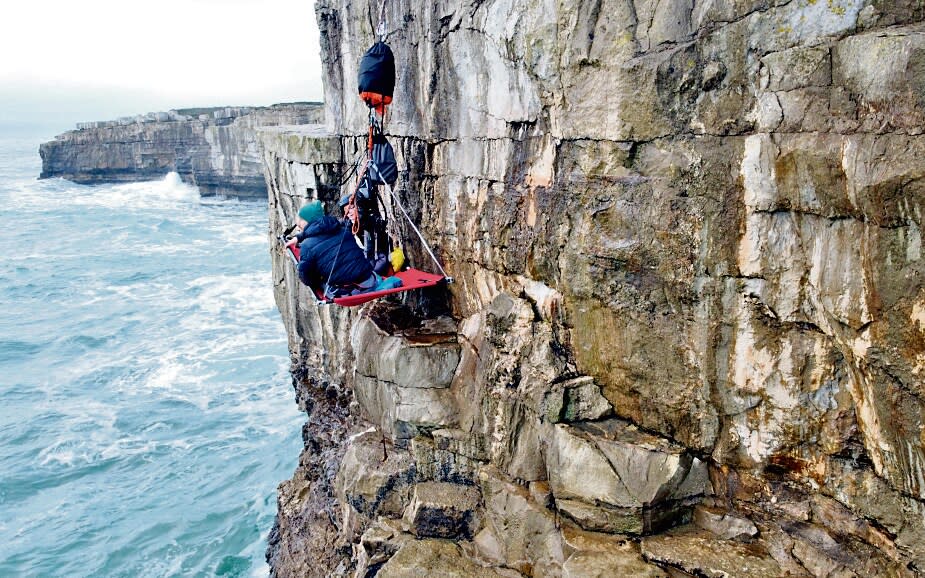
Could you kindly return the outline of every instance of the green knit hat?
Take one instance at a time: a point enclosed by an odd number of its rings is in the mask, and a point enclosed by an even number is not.
[[[299,217],[309,223],[321,218],[324,214],[323,208],[321,202],[317,200],[314,200],[303,206],[298,213]]]

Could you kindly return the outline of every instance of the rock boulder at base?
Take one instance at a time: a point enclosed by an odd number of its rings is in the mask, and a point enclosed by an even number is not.
[[[645,433],[623,420],[612,419],[599,422],[583,422],[570,425],[557,424],[547,449],[547,460],[552,491],[559,509],[587,529],[620,533],[647,533],[688,521],[692,504],[708,491],[709,483],[705,464],[681,447],[667,440]]]
[[[500,578],[504,576],[493,569],[480,566],[464,556],[459,546],[450,541],[427,539],[425,540],[412,540],[405,543],[399,550],[379,571],[376,578]]]
[[[678,568],[693,575],[711,578],[764,578],[780,576],[784,574],[778,563],[758,544],[743,544],[739,542],[718,540],[711,533],[688,528],[683,528],[658,536],[643,538],[641,542],[642,555],[648,560],[670,567]]]
[[[415,485],[412,499],[405,511],[403,518],[411,532],[419,537],[454,538],[471,539],[478,524],[479,490],[475,487],[439,482],[423,482]]]
[[[699,505],[694,508],[693,517],[693,523],[699,527],[709,531],[720,539],[727,540],[733,539],[746,541],[758,535],[758,528],[749,520],[718,508],[711,508],[703,505]]]

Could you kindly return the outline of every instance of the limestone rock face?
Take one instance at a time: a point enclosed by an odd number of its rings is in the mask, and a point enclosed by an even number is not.
[[[420,428],[443,428],[456,425],[458,411],[452,392],[448,389],[459,362],[459,346],[455,341],[455,332],[449,342],[416,344],[405,338],[391,335],[380,329],[369,317],[358,321],[353,327],[351,343],[356,354],[355,396],[364,413],[395,439],[411,439]]]
[[[323,110],[320,104],[282,104],[269,107],[231,107],[204,109],[185,109],[102,122],[78,123],[78,129],[58,136],[54,140],[41,145],[40,152],[43,162],[41,178],[61,177],[79,183],[129,182],[159,179],[169,172],[177,172],[184,181],[198,186],[203,194],[222,194],[243,197],[266,197],[262,158],[255,129],[259,127],[320,122],[323,118]]]
[[[568,550],[574,550],[562,566],[562,578],[602,578],[618,576],[630,576],[642,578],[663,578],[669,575],[665,571],[646,562],[643,558],[638,544],[623,537],[604,534],[585,532],[578,530],[565,530],[563,533]]]
[[[656,437],[642,433],[622,420],[611,419],[603,422],[580,423],[573,426],[558,425],[554,429],[546,460],[551,488],[559,510],[570,516],[581,526],[591,530],[638,534],[651,532],[687,519],[692,500],[704,496],[709,485],[706,465],[680,448]]]
[[[914,575],[925,572],[925,271],[921,238],[925,175],[925,12],[919,1],[608,1],[594,2],[478,1],[467,3],[387,2],[387,39],[397,58],[398,81],[385,128],[401,168],[394,199],[384,198],[385,210],[412,263],[427,269],[428,258],[394,202],[400,201],[456,282],[447,288],[351,310],[315,306],[280,250],[273,253],[277,300],[288,331],[297,377],[324,379],[350,398],[348,427],[355,433],[374,427],[391,452],[407,452],[419,484],[430,482],[480,490],[476,525],[451,548],[440,540],[392,541],[395,562],[466,559],[482,571],[558,576],[631,573],[635,575]],[[318,197],[333,211],[343,175],[362,152],[368,112],[356,96],[356,64],[370,43],[378,4],[320,0],[315,6],[322,34],[326,111],[325,126],[261,130],[270,200],[271,233],[284,229],[302,202]],[[360,526],[343,529],[338,573],[353,572]],[[360,440],[345,434],[319,450],[336,470],[336,458]],[[279,576],[312,573],[307,567],[273,565]],[[279,497],[286,512],[295,499],[288,490]],[[601,537],[579,543],[576,533]]]
[[[357,555],[357,565],[356,576],[374,576],[384,564],[394,556],[397,552],[411,537],[403,533],[400,529],[386,520],[380,520],[371,526],[361,537],[359,551]]]
[[[409,453],[401,450],[390,451],[373,429],[354,436],[343,457],[337,475],[335,488],[337,500],[342,506],[342,527],[346,530],[365,527],[380,516],[396,517],[401,515],[410,498],[413,487],[418,478],[416,465]]]

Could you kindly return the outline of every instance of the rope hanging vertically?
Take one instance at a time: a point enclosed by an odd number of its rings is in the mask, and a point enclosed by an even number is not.
[[[385,184],[385,189],[391,199],[399,208],[407,221],[420,240],[425,250],[428,254],[441,273],[448,281],[452,281],[452,277],[448,275],[436,257],[423,235],[410,217],[410,216],[387,182]],[[371,165],[375,167],[374,163]]]
[[[393,203],[397,205],[436,266],[447,280],[451,279],[443,268],[420,231],[412,220],[392,189],[398,177],[398,171],[393,149],[384,136],[384,128],[387,106],[391,104],[395,85],[395,62],[393,53],[385,41],[387,35],[386,0],[379,0],[378,22],[373,31],[378,40],[364,54],[359,64],[357,85],[360,98],[369,108],[366,160],[357,175],[357,181],[345,209],[345,215],[352,217],[355,236],[370,223],[361,226],[361,203],[357,200],[363,190],[364,203],[371,199],[381,201],[377,192],[383,184]],[[378,252],[380,240],[379,234],[392,236],[384,230],[373,229],[373,249],[367,245],[367,251]],[[370,11],[370,25],[372,25],[372,11]]]
[[[393,189],[400,177],[394,151],[385,134],[386,111],[392,100],[395,84],[395,58],[390,48],[385,42],[387,35],[386,0],[380,0],[378,18],[374,31],[376,42],[364,53],[359,65],[357,86],[360,98],[369,108],[368,128],[365,151],[355,145],[353,162],[337,176],[338,187],[345,185],[351,174],[356,174],[357,181],[351,193],[341,198],[339,203],[353,226],[341,228],[336,250],[322,288],[312,287],[318,302],[353,307],[390,294],[438,286],[453,282]],[[346,237],[357,237],[362,231],[366,257],[372,266],[376,285],[372,288],[350,284],[332,288],[332,281]],[[441,275],[420,270],[406,264],[403,252],[391,250],[400,243],[401,229],[394,226],[396,205]],[[285,245],[295,266],[300,266],[301,250],[286,238],[291,229],[278,237]],[[379,193],[383,185],[391,203],[385,203]],[[372,0],[370,0],[369,22],[372,27]],[[341,290],[348,290],[350,294],[337,296]],[[386,283],[383,276],[395,278]]]
[[[378,38],[380,42],[384,42],[387,34],[387,23],[385,17],[385,4],[386,0],[382,0],[380,3],[380,6],[378,22],[375,32],[375,34]]]

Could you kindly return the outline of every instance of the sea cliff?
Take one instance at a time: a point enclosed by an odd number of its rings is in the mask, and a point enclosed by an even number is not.
[[[308,415],[299,469],[280,487],[278,516],[267,553],[275,576],[916,576],[925,572],[925,268],[921,255],[925,172],[925,7],[919,2],[634,0],[553,3],[530,0],[385,3],[389,40],[398,60],[398,84],[386,127],[402,168],[397,193],[456,282],[443,290],[353,309],[316,305],[277,246],[273,253],[275,294],[289,337],[298,402]],[[379,5],[318,0],[326,106],[326,125],[260,130],[270,196],[271,237],[287,226],[303,201],[318,197],[333,211],[343,171],[362,148],[367,112],[356,96],[356,68]],[[392,218],[414,264],[429,265],[413,235],[397,216]]]
[[[317,122],[323,120],[323,106],[318,103],[277,104],[270,107],[223,107],[175,110],[123,118],[113,121],[79,123],[77,129],[58,136],[52,141],[42,144],[39,151],[43,162],[41,178],[59,177],[84,184],[143,181],[162,178],[167,172],[176,171],[184,181],[198,186],[203,194],[223,194],[244,197],[267,197],[261,158],[255,131],[256,127]]]

